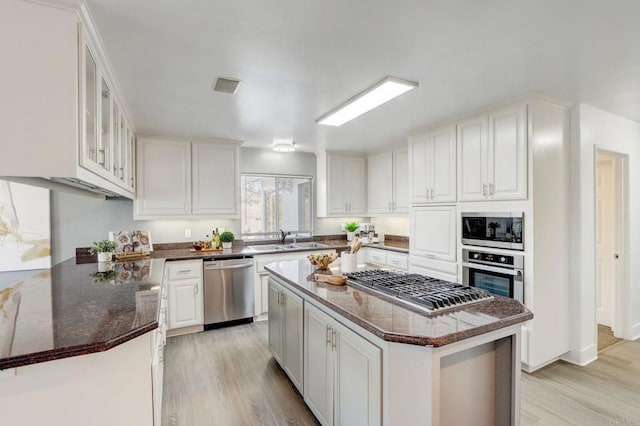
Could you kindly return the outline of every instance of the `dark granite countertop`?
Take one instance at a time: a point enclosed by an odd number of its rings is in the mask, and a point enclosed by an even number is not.
[[[393,300],[355,285],[336,286],[316,282],[311,275],[315,268],[306,261],[294,260],[269,264],[264,268],[306,295],[331,309],[380,338],[387,341],[426,346],[438,347],[532,319],[533,315],[524,305],[512,299],[496,296],[492,300],[464,306],[440,313],[432,314],[411,308],[399,301]]]
[[[76,263],[76,259],[72,258],[47,270],[43,270],[9,287],[0,290],[0,370],[63,358],[107,350],[152,330],[158,327],[159,300],[164,264],[164,259],[148,259],[123,263],[114,263],[114,271],[108,275],[98,274],[98,263]]]

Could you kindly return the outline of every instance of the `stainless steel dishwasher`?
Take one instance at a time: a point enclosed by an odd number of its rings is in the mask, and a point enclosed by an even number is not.
[[[221,260],[204,261],[204,314],[205,328],[212,328],[242,322],[252,321],[254,314],[254,299],[255,295],[254,284],[254,258],[241,257],[243,258],[232,258]]]

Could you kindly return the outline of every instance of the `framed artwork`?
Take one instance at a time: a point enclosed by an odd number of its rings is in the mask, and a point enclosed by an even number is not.
[[[0,271],[12,271],[51,268],[50,193],[48,189],[0,180]]]

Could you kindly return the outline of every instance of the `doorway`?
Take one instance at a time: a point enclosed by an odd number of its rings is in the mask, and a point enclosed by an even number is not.
[[[599,351],[620,342],[623,335],[622,319],[623,315],[623,304],[621,300],[623,292],[623,274],[622,263],[624,206],[623,191],[623,157],[615,153],[602,150],[596,150],[596,213],[596,314],[598,347]]]

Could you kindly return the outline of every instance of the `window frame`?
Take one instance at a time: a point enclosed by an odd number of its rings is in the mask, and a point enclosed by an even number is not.
[[[278,179],[282,178],[303,179],[308,179],[310,183],[310,192],[309,196],[310,212],[310,231],[296,230],[291,230],[283,229],[285,231],[301,237],[313,237],[314,231],[315,204],[314,199],[315,177],[311,175],[277,174],[273,173],[241,173],[240,180],[241,192],[240,196],[242,205],[243,204],[244,188],[243,180],[245,177],[276,178],[276,188],[278,188]],[[242,214],[243,206],[241,206],[240,224],[241,236],[242,240],[247,240],[247,237],[258,237],[262,236],[264,238],[249,238],[248,240],[254,242],[269,241],[280,240],[281,232],[272,232],[244,233],[243,224],[244,218]],[[275,215],[277,229],[282,229],[279,222],[279,203],[275,202],[276,208]]]

